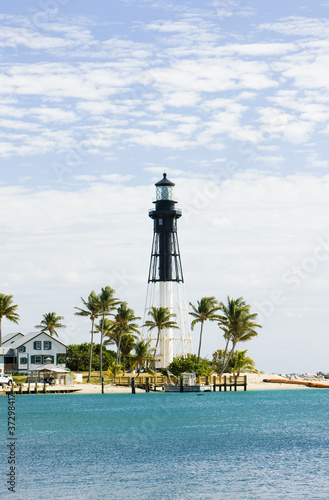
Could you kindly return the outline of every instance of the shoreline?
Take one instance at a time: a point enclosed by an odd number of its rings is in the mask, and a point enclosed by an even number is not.
[[[315,388],[305,385],[308,382],[318,383],[325,382],[325,383],[322,387],[329,389],[329,380],[322,381],[317,378],[311,378],[306,381],[302,380],[286,383],[287,379],[281,375],[270,373],[248,373],[240,375],[247,375],[247,391],[293,390],[309,390]],[[65,389],[72,390],[71,394],[102,394],[102,387],[100,383],[80,383],[76,382],[71,386],[67,386],[61,385],[57,387],[64,393]],[[111,384],[104,384],[104,394],[131,394],[131,386],[115,385]],[[145,393],[145,389],[135,387],[135,393]],[[270,380],[274,378],[275,382],[265,382],[264,379]],[[160,393],[165,392],[159,387],[156,392]],[[244,392],[242,387],[237,389]],[[39,386],[39,393],[43,392]],[[48,394],[53,392],[50,389]],[[282,379],[282,383],[278,382]],[[217,392],[219,392],[217,387]]]
[[[247,373],[247,391],[251,391],[260,390],[264,391],[271,390],[310,390],[311,388],[304,385],[280,383],[272,383],[264,382],[263,379],[270,379],[272,378],[285,380],[285,378],[279,375],[267,373],[253,374]],[[75,394],[90,394],[101,393],[101,384],[88,384],[74,383],[74,389],[79,389]],[[111,384],[104,385],[104,393],[116,393],[118,394],[131,393],[131,388],[127,386],[115,386]],[[136,388],[136,393],[138,392],[145,393],[144,389]],[[310,381],[315,381],[315,379],[310,379]],[[328,389],[329,387],[329,380],[328,382]],[[240,387],[239,391],[242,391]],[[159,390],[158,392],[163,392]]]

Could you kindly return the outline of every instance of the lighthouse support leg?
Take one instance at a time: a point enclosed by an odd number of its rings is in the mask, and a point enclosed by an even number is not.
[[[160,347],[159,351],[161,355],[156,357],[159,359],[159,363],[157,364],[157,368],[166,368],[168,364],[172,362],[173,358],[173,329],[161,329],[160,338]],[[171,281],[166,282],[160,282],[160,307],[167,307],[172,314],[173,308],[173,285]]]

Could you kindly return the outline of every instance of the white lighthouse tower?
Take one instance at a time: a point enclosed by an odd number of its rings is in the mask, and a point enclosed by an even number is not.
[[[177,323],[179,329],[165,329],[161,330],[160,338],[155,358],[157,368],[166,368],[173,359],[173,357],[181,354],[186,355],[193,352],[191,335],[184,286],[184,281],[177,232],[177,221],[182,215],[182,210],[175,208],[174,193],[174,183],[170,181],[164,172],[163,179],[156,183],[156,194],[155,209],[149,210],[149,216],[154,220],[152,250],[149,270],[147,295],[145,313],[145,319],[149,319],[148,314],[151,307],[166,307],[177,317],[173,318]],[[147,335],[155,348],[157,332],[152,330]]]

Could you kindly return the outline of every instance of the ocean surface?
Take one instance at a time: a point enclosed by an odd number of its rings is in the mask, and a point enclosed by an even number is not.
[[[9,492],[6,485],[8,466],[7,396],[0,397],[1,435],[0,451],[1,467],[0,497],[24,500],[47,499],[51,500],[138,499],[148,500],[195,499],[241,500],[246,499],[316,500],[329,498],[329,390],[310,390],[262,391],[192,394],[169,394],[159,393],[78,395],[17,395],[15,399],[16,407],[16,493]]]

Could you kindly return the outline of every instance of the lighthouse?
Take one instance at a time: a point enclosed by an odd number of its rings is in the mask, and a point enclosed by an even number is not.
[[[185,355],[193,352],[190,328],[188,317],[187,304],[185,296],[183,273],[177,233],[177,221],[182,215],[182,211],[176,207],[177,202],[174,198],[174,188],[175,184],[168,179],[165,172],[162,179],[156,183],[156,194],[155,207],[149,211],[149,216],[153,221],[153,238],[148,280],[148,286],[145,313],[146,320],[149,310],[153,307],[167,307],[171,313],[177,316],[172,318],[177,322],[178,329],[169,328],[161,330],[157,351],[155,355],[157,368],[166,368],[176,355]],[[153,329],[147,335],[154,348],[157,335]]]

